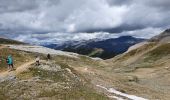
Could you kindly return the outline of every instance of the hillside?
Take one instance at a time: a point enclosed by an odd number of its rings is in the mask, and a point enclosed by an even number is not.
[[[160,34],[150,39],[150,41],[157,42],[163,43],[162,42],[164,43],[167,42],[170,42],[170,29],[168,29],[166,30]]]
[[[169,100],[166,98],[169,98],[170,88],[168,85],[170,81],[169,79],[170,73],[170,58],[170,40],[168,39],[170,35],[170,31],[168,30],[166,30],[159,35],[152,38],[147,42],[145,42],[132,46],[129,50],[129,51],[114,58],[106,61],[109,63],[110,61],[112,65],[112,71],[115,73],[122,73],[127,75],[131,75],[137,78],[137,84],[145,87],[154,91],[152,94],[156,93],[157,91],[162,97],[158,99],[163,100]]]
[[[67,52],[72,52],[80,54],[87,55],[91,57],[99,57],[103,59],[106,59],[111,58],[119,54],[123,53],[127,51],[129,47],[140,42],[144,41],[144,39],[137,38],[130,36],[123,36],[118,38],[114,38],[103,40],[97,40],[97,39],[85,41],[72,41],[58,46],[57,44],[53,44],[45,45],[44,46],[58,50],[69,51]]]
[[[5,38],[0,37],[0,44],[25,44],[25,43],[18,41]]]
[[[106,100],[109,98],[108,97],[92,88],[91,89],[92,85],[88,84],[89,82],[88,80],[78,73],[72,68],[68,66],[66,62],[71,63],[77,65],[73,62],[79,59],[74,54],[72,55],[58,51],[54,51],[49,49],[46,50],[48,51],[44,51],[46,48],[34,46],[29,46],[23,45],[23,49],[28,48],[24,50],[21,50],[21,45],[12,45],[8,46],[4,46],[0,49],[3,58],[10,54],[13,56],[15,64],[16,70],[11,72],[6,72],[7,68],[4,68],[8,65],[6,65],[4,60],[1,61],[0,74],[0,99],[2,100],[6,100],[6,99],[10,100],[27,99],[38,99],[53,100],[58,99],[71,100],[69,99],[78,100],[84,99],[86,100],[90,99],[99,100]],[[89,58],[79,57],[82,58],[78,62],[81,66],[90,64],[88,63],[90,59]],[[40,66],[35,66],[35,62],[34,60],[36,55],[40,56],[42,60]],[[53,55],[53,60],[52,60],[48,62],[46,60],[46,52],[51,52],[49,53]],[[35,48],[39,50],[40,51],[34,51]],[[82,60],[86,60],[87,58],[87,61],[81,61]],[[97,64],[94,61],[94,65]]]

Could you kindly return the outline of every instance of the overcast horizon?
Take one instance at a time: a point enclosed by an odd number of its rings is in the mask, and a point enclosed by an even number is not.
[[[141,38],[150,38],[158,34],[168,28],[170,28],[170,0],[141,0],[143,1],[135,0],[0,0],[0,36],[6,36],[6,37],[25,42],[41,44],[39,43],[62,43],[66,41],[77,40],[77,41],[82,40],[87,40],[97,38],[102,39],[111,38],[128,35]]]

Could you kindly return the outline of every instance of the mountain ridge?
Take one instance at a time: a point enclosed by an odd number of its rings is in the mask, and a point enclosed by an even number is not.
[[[164,31],[158,35],[151,38],[149,41],[154,42],[169,42],[170,38],[170,29],[168,29]]]
[[[58,50],[69,51],[67,52],[72,52],[85,55],[88,55],[92,57],[99,57],[105,59],[111,58],[117,55],[127,51],[129,47],[135,44],[140,42],[145,41],[145,39],[137,38],[135,38],[131,36],[122,36],[118,38],[114,38],[102,40],[93,39],[89,41],[72,41],[64,44],[60,46],[55,45],[57,44],[46,45],[44,46]]]

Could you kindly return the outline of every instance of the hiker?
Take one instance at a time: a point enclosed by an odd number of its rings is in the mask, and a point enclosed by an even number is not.
[[[6,60],[6,63],[7,61],[9,71],[10,71],[14,70],[13,59],[11,55],[9,55]]]
[[[49,54],[47,54],[47,59],[48,61],[51,60],[51,55]]]
[[[38,56],[37,55],[35,61],[36,59],[36,65],[39,66],[40,64],[40,57]]]
[[[0,65],[2,62],[3,56],[2,58],[0,55]]]

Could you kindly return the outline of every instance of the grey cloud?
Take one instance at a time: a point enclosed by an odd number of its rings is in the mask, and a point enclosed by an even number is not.
[[[0,13],[5,13],[16,12],[20,12],[36,9],[38,7],[37,0],[28,0],[30,1],[26,0],[0,0]]]
[[[6,13],[0,15],[0,23],[4,25],[3,26],[4,28],[8,28],[16,30],[25,29],[27,28],[28,30],[32,29],[33,30],[56,31],[74,32],[78,32],[82,30],[87,30],[90,28],[101,28],[114,27],[119,25],[123,22],[121,22],[123,14],[127,11],[125,7],[109,7],[105,0],[99,0],[101,1],[95,0],[80,0],[75,2],[74,0],[64,0],[56,2],[53,2],[49,0],[42,1],[38,0],[35,2],[40,5],[38,5],[37,9],[34,8],[34,10],[28,11],[27,3],[31,5],[34,3],[29,3],[30,1],[23,0],[23,3],[20,4],[20,2],[9,4],[9,8],[14,8],[12,9],[18,11],[16,12]],[[22,9],[22,8],[25,10],[21,11],[18,9]],[[23,8],[23,6],[27,7]]]
[[[156,8],[163,11],[169,11],[170,7],[170,0],[153,0],[155,1],[151,0],[143,0],[143,2],[144,4],[149,6],[152,7]]]
[[[0,34],[6,34],[9,36],[15,35],[18,36],[17,34],[21,35],[34,34],[38,34],[61,33],[66,37],[70,37],[70,34],[81,34],[81,32],[86,32],[84,33],[91,32],[100,32],[100,31],[118,34],[124,34],[122,33],[128,34],[133,31],[133,35],[138,36],[134,34],[138,34],[142,30],[147,30],[148,34],[154,32],[148,32],[154,29],[159,29],[163,30],[170,26],[170,1],[168,0],[127,0],[68,0],[0,0]],[[153,29],[147,29],[151,27]],[[141,32],[147,32],[143,31]]]
[[[132,1],[134,0],[107,0],[108,4],[112,6],[117,5],[117,6],[120,5],[118,6],[123,5],[129,5],[134,2]]]

